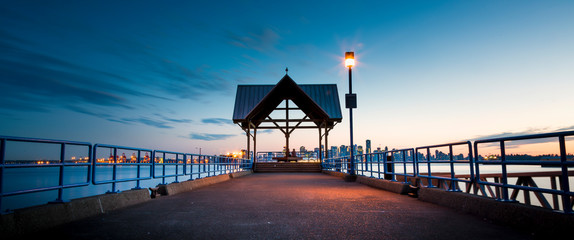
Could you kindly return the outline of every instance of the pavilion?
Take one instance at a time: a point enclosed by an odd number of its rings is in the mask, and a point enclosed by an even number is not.
[[[328,151],[324,151],[321,146],[324,138],[324,147],[327,148],[329,131],[333,129],[336,124],[341,122],[342,118],[340,103],[336,84],[298,84],[288,75],[286,70],[285,76],[275,85],[238,85],[233,116],[233,122],[238,125],[246,132],[248,158],[251,151],[251,139],[253,139],[253,156],[256,163],[257,145],[256,137],[258,129],[280,129],[285,136],[287,153],[289,149],[289,138],[295,129],[312,128],[318,129],[319,151],[318,157],[322,163],[323,155],[328,158]],[[285,118],[275,119],[269,115],[275,111],[284,111]],[[290,118],[288,113],[293,110],[301,110],[303,117]],[[297,160],[296,156],[291,156],[287,154],[283,160]]]

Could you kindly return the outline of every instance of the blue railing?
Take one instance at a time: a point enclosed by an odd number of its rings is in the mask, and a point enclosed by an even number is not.
[[[63,189],[85,186],[90,184],[92,160],[92,145],[84,142],[62,141],[58,140],[36,139],[12,137],[0,137],[0,207],[5,197],[33,193],[57,190],[57,198],[52,202],[64,202],[63,195]],[[8,179],[3,178],[7,174],[20,174],[13,170],[35,168],[44,168],[57,169],[57,183],[53,182],[41,187],[23,188],[16,187],[19,182],[12,182]],[[39,144],[48,144],[56,147],[50,147],[56,159],[49,160],[45,159],[40,159],[36,161],[27,161],[16,157],[16,152],[11,152],[7,150],[10,144],[14,144],[16,149],[19,142],[25,142]],[[84,168],[84,172],[86,176],[83,181],[72,183],[66,182],[66,175],[68,168]],[[80,146],[88,158],[84,158],[72,161],[66,154],[73,145],[75,147]],[[5,189],[10,186],[12,189]],[[8,154],[9,159],[5,158]]]
[[[17,200],[11,200],[19,205],[13,208],[25,207],[52,202],[65,202],[69,200],[64,196],[64,189],[74,190],[82,188],[90,188],[88,195],[96,195],[105,192],[100,192],[102,187],[107,189],[106,193],[117,193],[120,185],[125,189],[140,189],[144,187],[154,187],[160,184],[165,184],[168,179],[178,183],[179,178],[189,176],[188,180],[246,170],[252,168],[252,160],[220,156],[211,156],[110,145],[82,142],[0,136],[0,212],[5,213],[9,211],[10,206],[6,207],[5,200],[10,197],[21,197],[26,200],[52,198],[52,192],[57,190],[57,198],[53,201],[35,200],[31,203],[24,204]],[[42,193],[41,198],[33,194]],[[148,185],[142,186],[145,180]]]
[[[325,159],[322,163],[322,169],[330,171],[345,172],[347,172],[350,167],[349,164],[349,158],[348,156],[345,156],[341,157],[337,157]]]
[[[436,179],[439,184],[447,180],[448,184],[447,189],[450,191],[461,191],[457,183],[462,182],[471,183],[469,179],[473,179],[472,148],[471,141],[461,142],[419,147],[416,147],[418,176],[426,179],[428,184],[427,187],[437,187],[433,183],[433,179]],[[466,170],[463,174],[470,174],[470,178],[461,178],[456,176],[460,176],[461,172],[456,170],[457,165],[463,165]],[[437,165],[449,171],[443,172],[434,171],[433,167]],[[461,151],[455,151],[454,147],[462,146]],[[434,149],[435,155],[431,154]],[[447,151],[444,153],[441,149]],[[462,154],[466,152],[466,156]]]
[[[569,168],[574,168],[574,156],[566,154],[566,138],[570,136],[574,136],[574,132],[562,132],[500,138],[487,139],[475,141],[474,145],[475,157],[476,175],[474,180],[478,186],[482,187],[480,190],[484,191],[484,186],[490,186],[495,187],[496,193],[492,196],[500,200],[512,202],[516,201],[518,195],[518,191],[522,190],[525,194],[525,201],[530,203],[528,192],[533,191],[543,207],[559,210],[559,205],[561,200],[563,212],[572,213],[573,207],[574,192],[570,191],[571,178],[574,178],[574,170],[569,172]],[[514,146],[525,143],[532,144],[536,143],[540,144],[557,141],[559,152],[555,158],[520,160],[515,157],[511,156],[507,153],[508,146]],[[482,146],[495,143],[500,153],[491,158],[485,158],[479,155]],[[558,171],[540,171],[529,173],[514,170],[525,166],[538,166],[549,169],[558,169]],[[550,178],[551,185],[545,187],[536,185],[533,178],[536,177],[540,178],[545,177]],[[500,168],[495,174],[489,173],[481,173],[482,168],[493,165]],[[554,207],[548,202],[544,194],[550,194],[553,199]],[[517,179],[515,184],[510,183],[511,180]],[[493,178],[493,182],[486,180],[490,177]],[[559,181],[559,187],[556,183],[556,176]],[[512,194],[509,190],[513,190]],[[561,196],[559,200],[557,196]]]
[[[357,163],[356,166],[357,172],[361,175],[372,177],[378,176],[380,179],[382,173],[384,179],[396,181],[400,178],[404,182],[408,182],[407,178],[416,176],[416,167],[414,153],[414,149],[409,148],[407,149],[392,150],[373,153],[358,155],[355,157]],[[337,159],[344,159],[345,163],[349,161],[348,157],[340,157]]]
[[[534,205],[567,213],[573,213],[574,197],[571,187],[574,181],[574,154],[567,154],[567,143],[571,144],[569,149],[574,148],[574,131],[562,132],[477,140],[473,144],[469,141],[419,147],[415,148],[412,162],[401,157],[409,155],[403,153],[388,159],[391,152],[402,151],[406,150],[395,150],[356,156],[356,174],[394,181],[398,181],[396,176],[402,176],[403,182],[414,184],[429,188],[441,187],[449,191],[464,191],[468,193],[486,196],[500,201],[515,202],[521,202],[528,205]],[[545,159],[526,159],[529,155],[512,154],[508,152],[510,146],[514,149],[519,146],[525,146],[531,144],[548,144],[552,142],[557,149],[557,154],[551,154]],[[323,163],[323,169],[328,171],[349,172],[347,167],[349,156],[325,159]],[[487,149],[492,152],[493,147],[497,150],[497,154],[490,153],[485,156],[481,155],[479,151]],[[538,203],[531,203],[531,193],[538,199]],[[416,169],[412,171],[407,171],[411,162]],[[461,189],[459,183],[466,184],[466,188]],[[397,163],[401,164],[402,169],[396,167]],[[521,200],[519,194],[520,190],[523,194]],[[553,201],[547,201],[549,196]],[[421,181],[416,183],[412,181]]]
[[[162,178],[162,184],[165,184],[165,179],[171,177],[175,178],[175,182],[179,182],[178,178],[186,175],[185,171],[187,163],[186,158],[188,155],[184,153],[167,151],[155,150],[153,153],[154,158],[153,165],[154,163],[153,172],[153,178]]]
[[[150,160],[150,155],[153,156],[153,150],[137,148],[100,144],[94,144],[94,166],[92,183],[95,185],[106,184],[111,184],[111,189],[109,193],[118,192],[116,187],[118,182],[127,182],[136,181],[136,186],[132,189],[140,189],[141,180],[148,180],[153,178],[153,164]],[[135,165],[136,176],[118,176],[118,168],[129,168]],[[131,155],[128,159],[123,153],[121,157],[118,153],[118,150],[129,151],[133,152],[136,155]],[[109,179],[101,179],[103,174],[97,174],[104,169],[109,170],[111,166],[111,173],[104,174],[109,176]],[[110,152],[109,157],[100,157],[98,154],[103,152],[99,149],[109,149]],[[142,176],[142,168],[145,168],[143,173],[147,173]]]

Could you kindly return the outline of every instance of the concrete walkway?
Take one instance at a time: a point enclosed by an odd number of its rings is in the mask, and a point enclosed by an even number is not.
[[[357,183],[345,182],[340,178],[318,173],[258,173],[176,195],[161,197],[147,202],[68,224],[46,231],[41,232],[32,237],[63,239],[466,239],[530,239],[531,235],[518,232],[512,229],[492,224],[475,216],[459,213],[451,209],[420,201],[415,198],[388,192]]]

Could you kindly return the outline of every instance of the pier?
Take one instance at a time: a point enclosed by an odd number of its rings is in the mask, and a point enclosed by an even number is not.
[[[233,121],[245,131],[247,138],[246,155],[207,155],[85,142],[0,136],[0,230],[4,236],[76,239],[539,239],[569,234],[574,224],[574,193],[572,189],[574,155],[566,150],[574,144],[574,131],[570,131],[456,142],[359,154],[352,150],[347,155],[335,156],[329,154],[328,133],[341,120],[336,85],[298,85],[287,75],[276,85],[239,86]],[[294,130],[303,128],[318,129],[318,146],[313,158],[289,149],[289,137]],[[257,129],[278,129],[285,134],[285,152],[257,152]],[[521,155],[507,154],[515,146],[554,142],[555,149],[552,155]],[[50,153],[38,153],[40,157],[21,155],[39,147]],[[269,114],[275,110],[285,111],[285,119],[271,118]],[[288,111],[303,111],[301,118],[291,118]]]
[[[480,217],[459,212],[454,209],[420,201],[415,198],[378,189],[356,182],[345,182],[341,178],[327,174],[317,173],[255,173],[197,189],[166,196],[114,211],[59,226],[33,234],[32,237],[68,239],[528,239],[534,237],[530,232],[517,230],[507,226],[498,225]]]

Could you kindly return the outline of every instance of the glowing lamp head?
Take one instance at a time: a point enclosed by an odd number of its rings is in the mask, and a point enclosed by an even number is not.
[[[345,66],[348,67],[353,67],[355,64],[354,56],[354,52],[346,52],[345,55]]]

